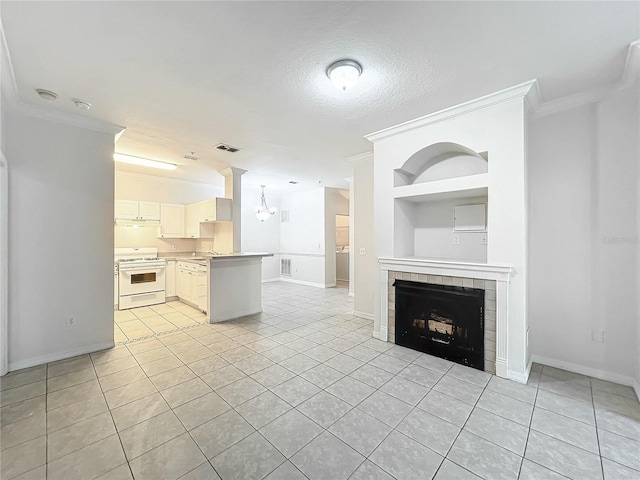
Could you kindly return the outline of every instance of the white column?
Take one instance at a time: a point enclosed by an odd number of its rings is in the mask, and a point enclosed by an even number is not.
[[[241,252],[241,176],[247,171],[233,167],[229,167],[219,172],[225,177],[225,197],[233,200],[231,232],[232,238],[232,252],[237,253]]]
[[[496,375],[504,378],[508,378],[509,357],[508,353],[508,327],[509,283],[506,281],[496,281]]]

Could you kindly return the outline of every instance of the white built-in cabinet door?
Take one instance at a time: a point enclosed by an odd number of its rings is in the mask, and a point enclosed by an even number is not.
[[[189,283],[189,276],[187,271],[181,268],[177,267],[176,274],[176,284],[177,294],[179,298],[188,300],[190,284]]]
[[[197,276],[198,278],[198,290],[197,288],[198,301],[197,303],[200,310],[205,311],[207,310],[207,287],[206,272],[199,272]]]
[[[149,220],[160,221],[160,204],[156,202],[142,202],[127,200],[115,200],[115,219],[142,220]]]
[[[169,204],[161,203],[161,229],[160,238],[185,238],[185,205],[173,204]]]
[[[139,216],[141,220],[153,220],[160,221],[160,204],[156,202],[145,202],[141,201],[139,204]]]
[[[200,238],[200,211],[201,207],[199,203],[194,203],[186,206],[186,215],[187,219],[186,224],[186,234],[187,238]]]
[[[165,279],[166,279],[165,292],[166,297],[171,297],[176,296],[176,261],[168,261],[167,263]]]
[[[129,219],[134,220],[138,219],[138,201],[122,200],[115,200],[115,218],[120,219]]]

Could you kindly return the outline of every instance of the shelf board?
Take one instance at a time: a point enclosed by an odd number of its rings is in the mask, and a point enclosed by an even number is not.
[[[394,187],[394,198],[415,202],[423,202],[450,198],[467,197],[487,195],[488,191],[488,173],[479,174],[466,176],[421,183],[409,185]]]

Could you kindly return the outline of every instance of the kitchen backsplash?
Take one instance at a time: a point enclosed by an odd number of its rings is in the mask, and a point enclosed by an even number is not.
[[[141,247],[156,247],[159,252],[182,252],[205,251],[203,250],[197,250],[196,242],[206,243],[206,240],[196,239],[157,239],[158,229],[154,228],[143,227],[137,228],[125,226],[115,226],[114,229],[115,248],[126,247],[132,248]]]

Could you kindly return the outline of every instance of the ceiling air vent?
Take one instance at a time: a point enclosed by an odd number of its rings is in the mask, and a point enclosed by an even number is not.
[[[226,151],[232,153],[234,153],[240,150],[239,148],[231,146],[226,144],[221,143],[217,145],[216,144],[215,148],[221,150]]]
[[[190,153],[185,154],[183,158],[189,160],[195,161],[199,160],[199,157],[195,156],[195,152],[191,151]]]

